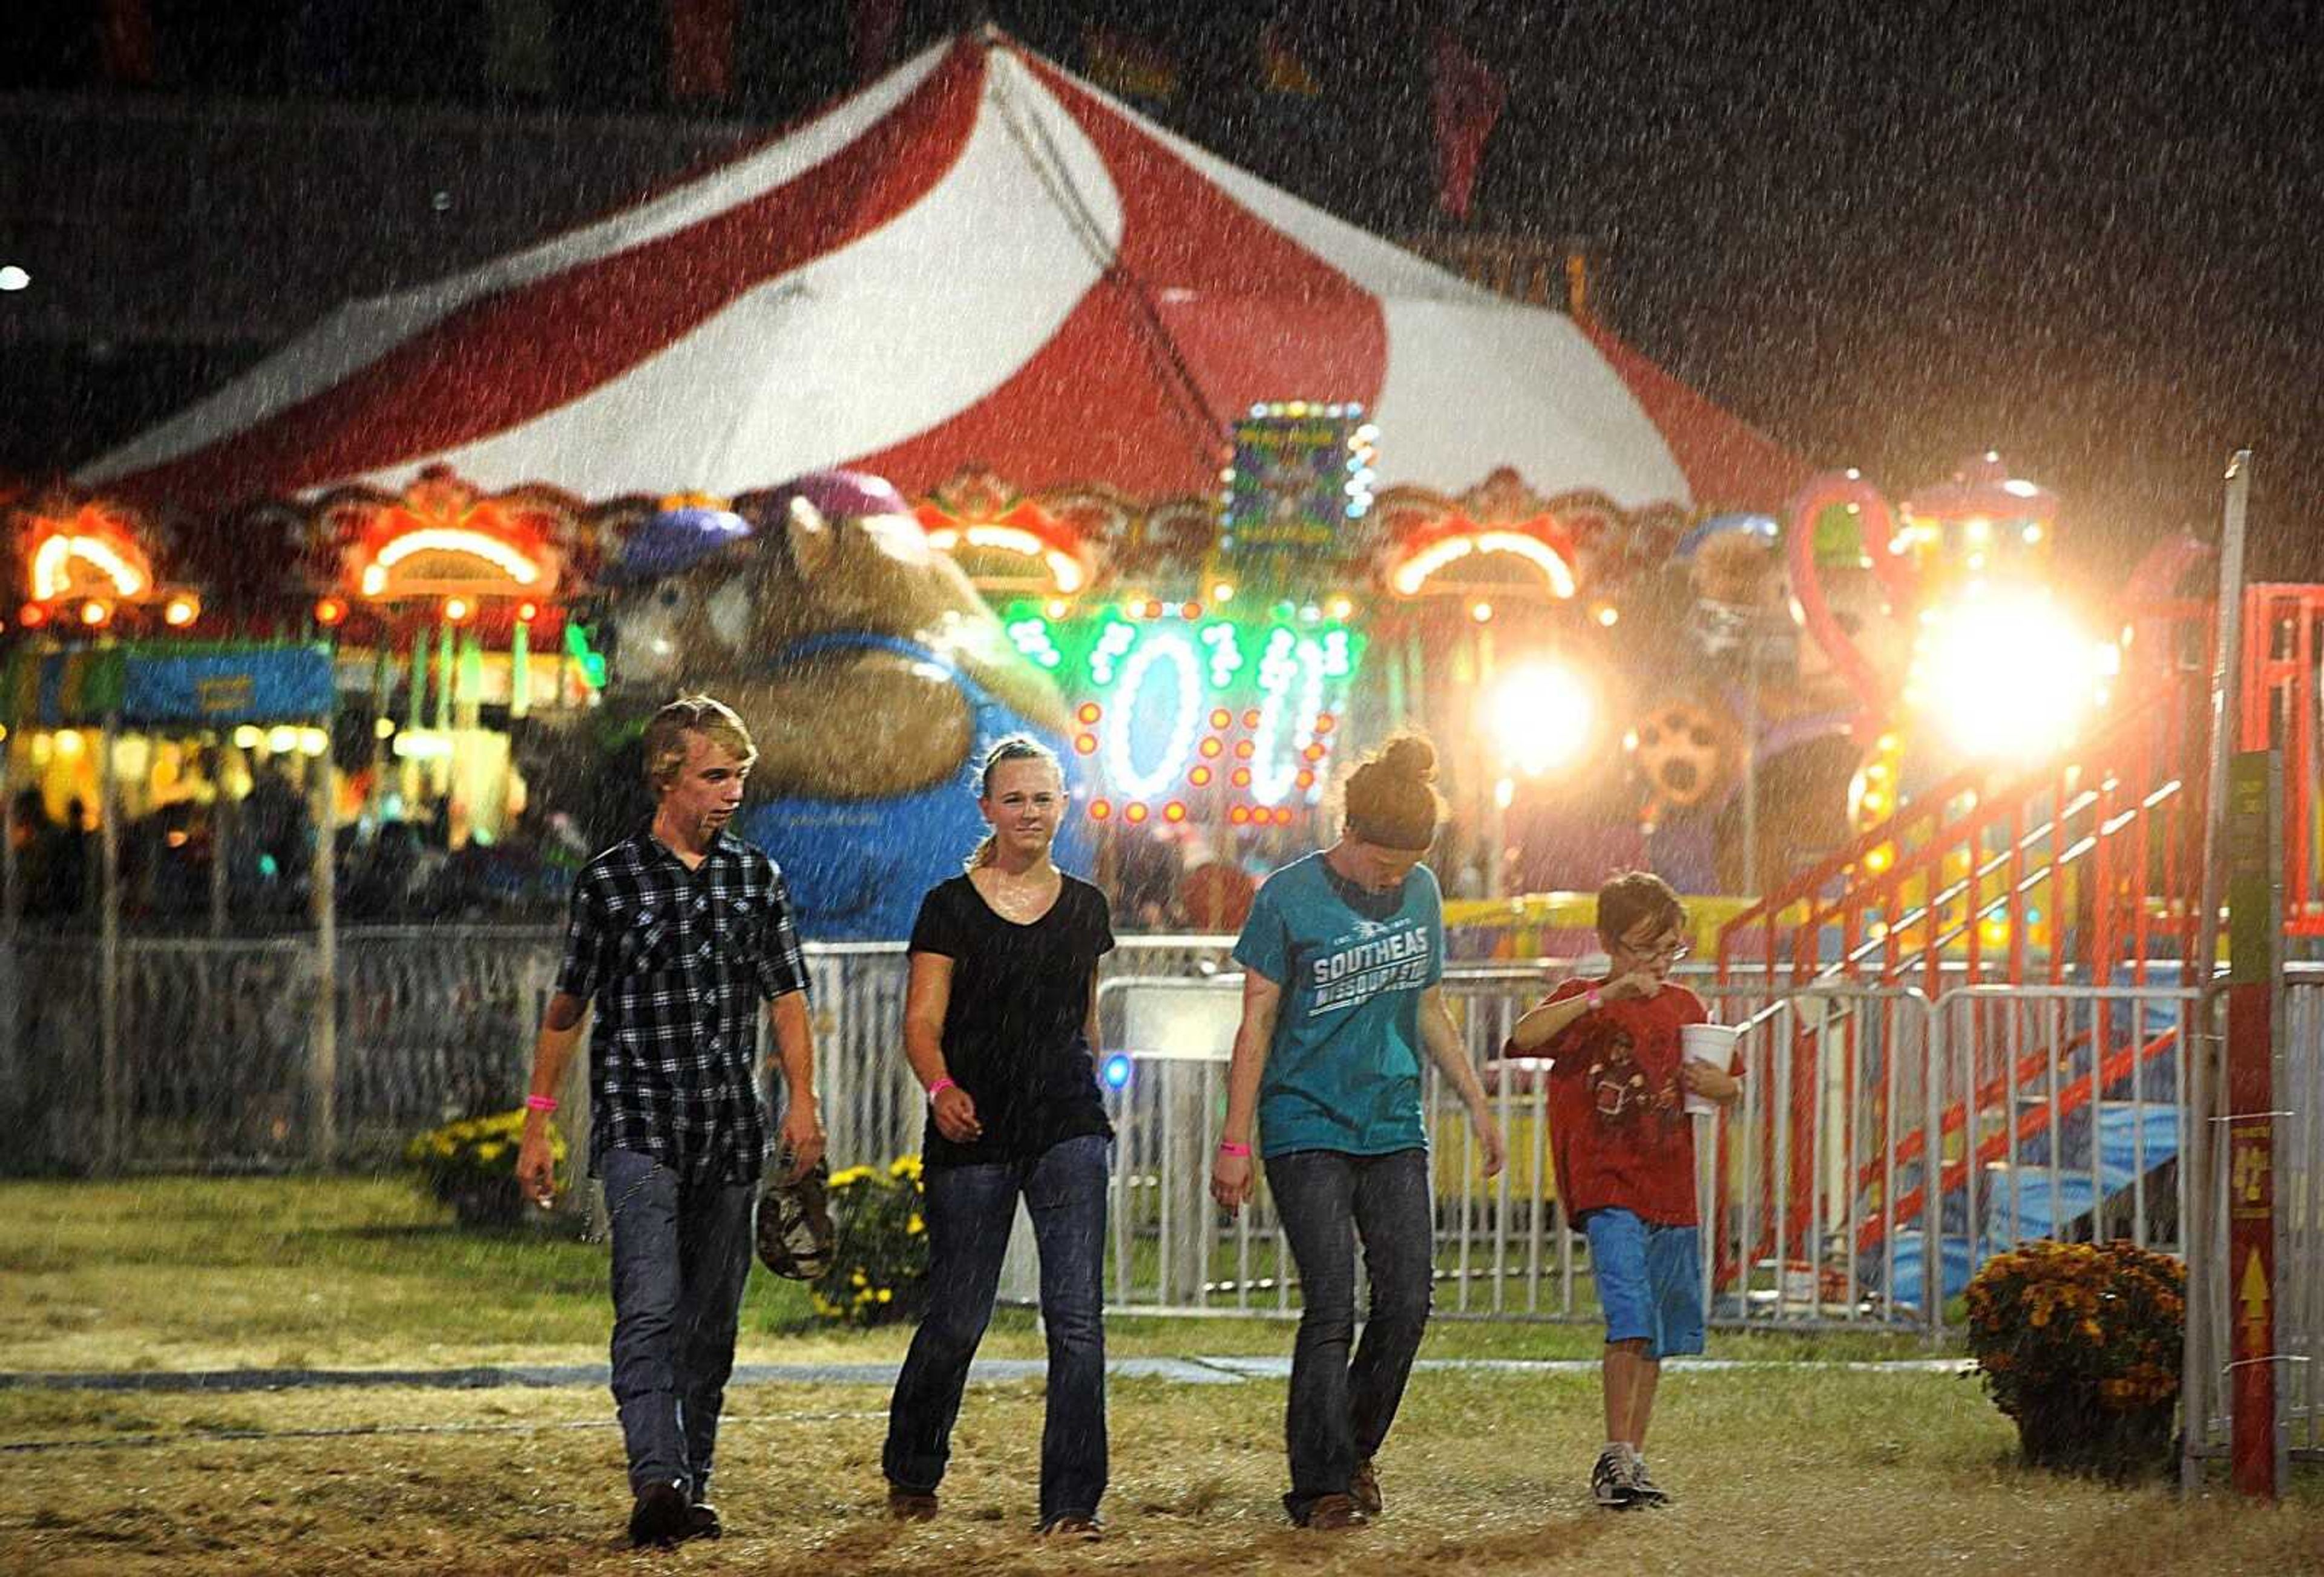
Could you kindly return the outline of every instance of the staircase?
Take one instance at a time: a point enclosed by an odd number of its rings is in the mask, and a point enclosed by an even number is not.
[[[1966,767],[1735,918],[1720,931],[1717,956],[1722,988],[1766,981],[1771,1004],[1834,983],[1915,992],[1932,1004],[1962,986],[2174,986],[2196,936],[2207,743],[2206,690],[2190,660],[2209,625],[2199,605],[2142,610],[2134,669],[2111,720],[2038,765]],[[1858,995],[1821,1014],[1760,1015],[1793,1026],[1791,1056],[1765,1057],[1764,1077],[1788,1064],[1788,1086],[1758,1102],[1757,1197],[1769,1202],[1750,1261],[1807,1251],[1826,1272],[1853,1258],[1860,1284],[1898,1304],[1921,1302],[1925,1231],[1933,1187],[1946,1295],[1959,1291],[1977,1261],[2014,1240],[2055,1232],[2094,1212],[2178,1153],[2175,1084],[2144,1100],[2180,1051],[2178,1023],[2150,1024],[2134,1003],[2082,998],[2072,1021],[2027,1050],[2021,1027],[2004,1029],[1988,998],[1953,999],[1944,1019],[1955,1095],[1927,1120],[1916,1106],[1901,1123],[1887,1110],[1896,1076],[1867,1076],[1897,1051],[1896,1037],[1859,1021],[1872,999]],[[1814,1134],[1827,1059],[1836,1048],[1849,1085],[1837,1106],[1854,1132],[1826,1136],[1823,1157],[1847,1156],[1852,1198],[1818,1178]],[[1721,1130],[1719,1174],[1724,1222],[1735,1133]],[[1737,1239],[1722,1231],[1720,1283],[1738,1285]]]

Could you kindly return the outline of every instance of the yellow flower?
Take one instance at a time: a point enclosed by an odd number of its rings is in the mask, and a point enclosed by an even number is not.
[[[892,1301],[892,1290],[884,1287],[878,1289],[876,1296],[878,1303],[885,1305]]]
[[[492,1162],[506,1152],[508,1146],[503,1141],[491,1141],[480,1145],[476,1152],[476,1158],[482,1162]]]
[[[906,1224],[907,1235],[919,1235],[925,1231],[925,1223],[921,1215],[915,1212],[908,1219]]]
[[[858,1287],[868,1286],[869,1283],[867,1276],[861,1269],[853,1273],[851,1279],[853,1285]]]
[[[842,1188],[862,1181],[872,1176],[872,1169],[867,1166],[860,1166],[845,1169],[831,1177],[828,1185],[833,1188]]]

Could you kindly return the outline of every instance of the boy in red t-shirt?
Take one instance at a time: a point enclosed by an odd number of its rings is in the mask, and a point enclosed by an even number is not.
[[[1742,1088],[1735,1072],[1681,1057],[1681,1027],[1708,1019],[1701,999],[1665,977],[1686,952],[1686,916],[1675,892],[1656,875],[1631,872],[1610,880],[1599,892],[1596,924],[1611,962],[1607,978],[1568,980],[1517,1022],[1505,1056],[1550,1056],[1548,1109],[1559,1195],[1590,1240],[1592,1268],[1608,1328],[1602,1371],[1607,1441],[1591,1476],[1593,1499],[1609,1508],[1667,1504],[1671,1498],[1649,1479],[1641,1452],[1665,1355],[1703,1351],[1703,1329],[1692,1123],[1683,1104],[1685,1093],[1731,1103]]]

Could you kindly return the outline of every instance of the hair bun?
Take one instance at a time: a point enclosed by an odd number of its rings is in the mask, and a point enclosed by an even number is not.
[[[1417,734],[1402,734],[1389,740],[1376,759],[1378,766],[1392,775],[1423,784],[1434,782],[1436,775],[1436,752],[1429,742]]]

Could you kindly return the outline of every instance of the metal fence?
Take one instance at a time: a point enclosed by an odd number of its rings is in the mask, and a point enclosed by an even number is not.
[[[1748,1091],[1740,1106],[1700,1131],[1712,1317],[1725,1324],[1878,1323],[1935,1332],[1976,1261],[2034,1236],[2126,1236],[2176,1252],[2193,1209],[2225,1219],[2218,1146],[2203,1167],[2177,1165],[2187,1101],[2206,1118],[2195,994],[2172,986],[2019,988],[1952,983],[1933,1001],[1911,990],[1775,978],[1715,985],[1703,970],[1684,976],[1739,1033]],[[409,928],[342,932],[328,1056],[317,1056],[318,956],[310,940],[124,940],[109,1004],[95,944],[23,934],[0,954],[0,1105],[12,1170],[290,1167],[318,1159],[313,1134],[327,1113],[334,1163],[376,1164],[420,1125],[518,1102],[560,942],[553,929]],[[1285,1314],[1297,1307],[1296,1277],[1266,1196],[1231,1222],[1209,1206],[1206,1184],[1240,989],[1222,937],[1125,937],[1101,978],[1102,1034],[1130,1075],[1109,1097],[1119,1130],[1107,1285],[1117,1308]],[[1557,1201],[1541,1068],[1498,1056],[1514,1020],[1571,967],[1539,962],[1454,968],[1444,990],[1509,1145],[1508,1168],[1487,1181],[1460,1103],[1431,1068],[1423,1081],[1437,1207],[1439,1309],[1456,1315],[1577,1319],[1595,1314],[1586,1254]],[[925,1105],[899,1051],[905,965],[898,946],[810,948],[819,1078],[835,1162],[881,1161],[918,1148]],[[2324,1324],[2324,971],[2294,969],[2285,1015],[2287,1111],[2279,1148],[2287,1393],[2299,1451],[2319,1450],[2317,1356]],[[2199,1262],[2190,1337],[2199,1352],[2225,1352],[2225,1271]],[[2190,1396],[2198,1442],[2224,1438],[2224,1390],[2190,1359]]]
[[[562,936],[556,927],[395,927],[339,932],[328,1035],[319,1034],[320,964],[314,938],[123,938],[108,992],[103,947],[97,938],[42,936],[28,927],[0,950],[0,1120],[15,1139],[0,1167],[16,1171],[261,1169],[313,1164],[366,1165],[388,1158],[414,1130],[454,1117],[514,1107],[527,1088],[533,1037],[559,961]],[[807,949],[819,1077],[835,1156],[844,1160],[884,1158],[918,1148],[923,1102],[899,1053],[905,964],[899,945],[817,945]],[[1231,940],[1202,936],[1125,936],[1105,973],[1194,975],[1217,966]],[[576,1077],[566,1119],[586,1132],[586,1082]]]
[[[2193,993],[2165,986],[2096,989],[1960,986],[1933,1004],[1915,990],[1835,982],[1720,985],[1693,979],[1719,1019],[1738,1024],[1746,1095],[1726,1118],[1696,1120],[1711,1317],[1720,1324],[1885,1324],[1938,1333],[1978,1262],[2006,1247],[2038,1237],[2125,1237],[2174,1250],[2185,1200],[2176,1165],[2180,1054]],[[1113,1306],[1162,1312],[1288,1313],[1296,1307],[1296,1283],[1263,1185],[1254,1205],[1230,1221],[1208,1205],[1206,1180],[1224,1109],[1224,1078],[1239,982],[1117,978],[1101,989],[1131,1074],[1113,1100],[1118,1139],[1108,1289]],[[1514,1022],[1564,971],[1545,965],[1449,971],[1444,991],[1509,1148],[1505,1171],[1487,1180],[1462,1103],[1432,1067],[1423,1076],[1436,1208],[1438,1306],[1444,1314],[1556,1319],[1595,1315],[1586,1251],[1555,1195],[1544,1066],[1499,1054]]]

